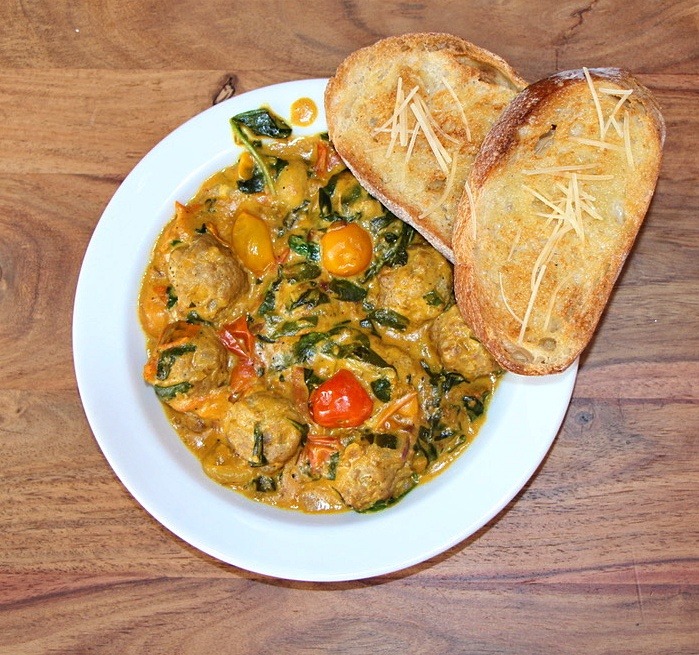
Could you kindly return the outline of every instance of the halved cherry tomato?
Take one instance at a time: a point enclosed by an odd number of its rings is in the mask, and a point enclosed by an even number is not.
[[[237,356],[237,363],[231,372],[230,381],[231,394],[237,396],[250,386],[257,377],[257,359],[254,348],[255,339],[249,329],[245,315],[241,316],[232,323],[224,325],[219,331],[218,335],[222,343],[226,348]]]
[[[302,455],[302,459],[307,460],[309,468],[312,473],[317,475],[322,473],[323,467],[327,465],[333,454],[339,451],[340,444],[339,439],[334,437],[315,435],[309,435],[306,442]]]
[[[366,230],[356,223],[340,224],[333,224],[328,231],[321,237],[322,261],[324,268],[333,275],[344,277],[355,275],[365,270],[371,262],[373,251],[373,243],[370,235]]]
[[[223,325],[219,331],[218,335],[225,347],[232,352],[238,355],[252,357],[254,353],[255,339],[254,335],[250,332],[246,316],[241,316],[232,323]]]
[[[316,154],[314,166],[314,172],[316,177],[325,178],[337,167],[342,164],[342,160],[332,146],[328,142],[320,140],[316,144]]]
[[[314,389],[310,397],[309,403],[312,417],[315,422],[324,427],[356,427],[362,424],[371,416],[373,409],[373,401],[365,389],[353,374],[345,369],[341,369],[337,373]]]

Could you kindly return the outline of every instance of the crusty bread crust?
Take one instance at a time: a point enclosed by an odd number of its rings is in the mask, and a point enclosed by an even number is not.
[[[556,73],[527,87],[509,105],[489,131],[473,166],[458,209],[454,234],[456,299],[465,321],[502,366],[518,374],[539,375],[560,372],[572,364],[591,339],[648,208],[659,172],[665,127],[659,108],[649,91],[627,72],[606,68],[583,70]]]
[[[354,52],[341,63],[327,87],[325,105],[329,135],[337,151],[363,186],[396,215],[416,228],[437,249],[453,262],[452,241],[453,223],[463,186],[482,140],[490,127],[505,106],[527,84],[509,65],[498,56],[453,35],[437,33],[417,33],[386,38],[372,45]],[[435,135],[452,159],[441,166],[423,131],[419,131],[412,146],[408,142],[418,118],[405,106],[406,129],[402,143],[388,124],[396,109],[399,80],[406,97],[417,86],[418,90],[413,99],[422,98],[435,125]]]

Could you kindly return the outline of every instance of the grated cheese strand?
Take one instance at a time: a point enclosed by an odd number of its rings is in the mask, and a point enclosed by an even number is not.
[[[510,250],[506,259],[506,263],[507,262],[511,261],[514,254],[517,246],[521,237],[521,226],[518,226],[516,233],[511,246]]]
[[[440,168],[445,175],[448,175],[449,169],[448,165],[451,161],[451,157],[439,140],[435,134],[433,129],[427,117],[423,112],[419,103],[412,101],[409,106],[422,130],[435,157]]]
[[[441,127],[439,123],[435,118],[422,96],[418,94],[415,99],[420,105],[430,124],[437,133],[447,140],[458,145],[459,140],[446,133]]]
[[[403,111],[398,115],[399,142],[402,147],[406,146],[408,142],[407,135],[408,120],[407,112]],[[402,89],[401,90],[401,96],[404,96]],[[402,82],[402,78],[398,78]]]
[[[530,176],[532,175],[553,174],[559,173],[574,172],[595,168],[596,164],[583,164],[579,165],[566,165],[536,169],[523,170],[522,174]]]
[[[507,300],[505,293],[503,282],[503,276],[502,271],[498,271],[499,278],[500,294],[504,305],[507,310],[516,321],[521,325],[522,323],[522,319],[518,317],[511,307]]]
[[[601,181],[614,179],[614,176],[610,174],[575,174],[578,180],[596,180]],[[573,174],[571,173],[563,173],[564,177],[571,179]]]
[[[468,142],[472,142],[472,138],[470,128],[466,114],[462,104],[459,99],[455,91],[449,82],[443,77],[442,81],[445,87],[448,91],[454,100],[463,122],[466,130],[466,137]]]
[[[593,204],[581,200],[580,205],[581,209],[594,219],[599,220],[603,220],[603,217],[598,213]]]
[[[411,136],[406,153],[405,158],[403,169],[403,179],[405,179],[405,175],[407,174],[408,164],[412,154],[418,134],[420,130],[420,127],[417,123],[411,131]]]
[[[542,248],[532,269],[530,285],[531,289],[534,289],[537,277],[541,268],[547,265],[552,257],[554,248],[558,243],[572,228],[569,223],[557,223],[548,238],[546,242]]]
[[[379,133],[386,130],[389,126],[393,125],[398,115],[405,111],[409,103],[413,97],[419,90],[419,86],[414,86],[408,94],[404,98],[402,102],[397,99],[393,114],[386,120],[387,121],[372,132],[372,136],[375,136]]]
[[[623,151],[623,147],[603,141],[578,137],[569,137],[574,141],[586,145],[590,145],[598,148],[619,151]]]
[[[600,139],[604,141],[605,133],[605,128],[604,130],[605,123],[602,110],[598,96],[588,69],[583,66],[583,72],[588,84],[590,90],[597,114],[599,125],[600,135]]]
[[[576,173],[572,173],[571,183],[573,199],[574,215],[574,219],[569,219],[582,243],[585,243],[585,235],[582,222],[582,218],[578,185],[578,179]]]
[[[615,131],[619,137],[622,137],[622,129],[617,120],[616,117],[612,117],[609,119],[609,123],[613,128],[614,126]]]
[[[444,191],[436,202],[418,216],[418,219],[421,220],[432,213],[442,205],[450,194],[454,184],[457,170],[457,156],[455,152],[453,159],[452,160],[451,168],[445,185]]]
[[[630,135],[630,123],[628,111],[624,111],[623,126],[624,140],[627,162],[630,168],[635,169],[635,162],[633,157],[633,153],[631,148]]]
[[[554,289],[549,299],[543,327],[544,332],[549,332],[549,327],[552,314],[556,299],[559,292],[563,285],[567,282],[569,276],[560,280]]]
[[[399,118],[401,115],[396,108],[400,106],[404,99],[403,97],[402,82],[402,77],[399,76],[397,84],[394,111],[390,121],[391,127],[389,144],[386,151],[385,157],[389,159],[392,154],[398,136],[399,126],[398,128]]]
[[[544,264],[539,270],[526,310],[521,326],[518,338],[518,344],[522,345],[533,307],[537,297],[539,288],[547,267]]]
[[[627,100],[633,92],[633,90],[627,90],[622,93],[620,98],[611,113],[608,120],[605,124],[604,132],[605,136],[609,128],[617,113],[622,106]]]
[[[536,198],[549,207],[556,213],[562,216],[564,215],[564,211],[545,196],[534,189],[525,184],[521,184],[523,188],[531,193]]]

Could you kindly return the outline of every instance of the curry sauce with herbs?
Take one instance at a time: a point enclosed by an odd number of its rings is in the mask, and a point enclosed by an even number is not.
[[[501,371],[463,322],[453,300],[451,264],[407,225],[394,216],[360,186],[324,135],[294,139],[289,125],[265,108],[237,115],[230,121],[237,141],[244,148],[237,162],[208,179],[189,203],[176,205],[175,215],[158,238],[142,282],[139,309],[149,353],[143,376],[165,407],[168,419],[211,479],[264,503],[307,512],[379,509],[390,505],[419,483],[439,472],[463,451],[476,434]]]

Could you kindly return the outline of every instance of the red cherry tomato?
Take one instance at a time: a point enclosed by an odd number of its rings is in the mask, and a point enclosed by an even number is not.
[[[218,333],[220,340],[227,349],[236,355],[238,361],[231,371],[230,382],[231,394],[237,396],[248,388],[257,377],[257,358],[254,347],[255,343],[255,338],[250,331],[245,316],[241,316],[235,322],[222,326]]]
[[[352,373],[344,368],[317,387],[312,393],[309,401],[311,413],[314,421],[319,425],[330,428],[337,427],[356,427],[362,424],[371,416],[373,409],[373,401],[362,385]]]

